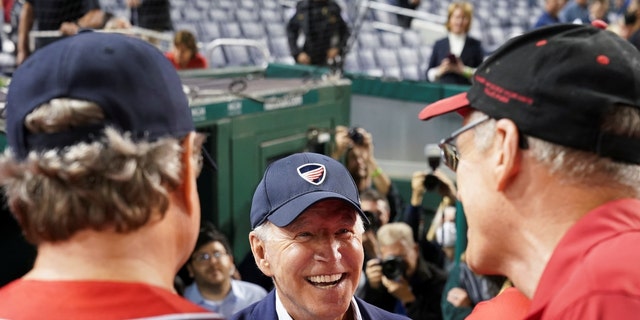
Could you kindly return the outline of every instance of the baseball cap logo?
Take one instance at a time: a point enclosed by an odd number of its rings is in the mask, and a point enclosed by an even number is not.
[[[320,164],[314,163],[309,163],[311,164],[306,164],[299,167],[297,169],[299,176],[303,178],[306,181],[312,184],[316,185],[320,185],[324,180],[326,175],[325,166]]]

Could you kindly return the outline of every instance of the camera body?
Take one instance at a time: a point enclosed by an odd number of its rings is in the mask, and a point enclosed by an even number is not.
[[[349,138],[357,145],[363,145],[364,143],[364,137],[360,131],[358,129],[360,128],[356,127],[353,127],[349,129],[348,134]]]
[[[433,174],[440,164],[441,155],[440,154],[440,149],[437,144],[427,144],[425,147],[425,155],[427,159],[428,164],[431,169],[431,173],[427,174],[423,182],[424,187],[428,191],[434,191],[442,183],[438,177]]]
[[[389,279],[394,280],[398,280],[404,276],[407,268],[407,265],[403,257],[397,256],[391,256],[381,261],[382,271],[383,275]]]

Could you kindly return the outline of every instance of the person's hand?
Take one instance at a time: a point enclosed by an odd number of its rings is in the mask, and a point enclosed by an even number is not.
[[[339,49],[337,48],[331,48],[327,50],[327,58],[328,60],[333,59],[338,56],[339,52]]]
[[[453,181],[449,177],[449,176],[444,173],[440,170],[436,170],[433,174],[442,182],[438,186],[437,192],[444,197],[449,197],[453,200],[457,199],[457,190]]]
[[[370,259],[366,264],[365,273],[367,277],[367,280],[372,288],[377,289],[381,287],[382,281],[383,276],[382,271],[381,261],[378,259]]]
[[[411,198],[411,205],[415,207],[421,206],[423,201],[424,193],[426,192],[426,188],[424,186],[424,182],[427,172],[425,171],[417,171],[413,173],[411,184],[412,189]]]
[[[463,289],[458,287],[453,287],[455,288],[450,289],[448,293],[447,294],[447,301],[456,307],[471,307],[471,301],[466,290]]]
[[[447,73],[452,73],[463,74],[464,69],[464,65],[461,60],[462,59],[457,59],[453,63],[448,57],[444,59],[441,62],[440,66],[438,68],[438,79],[442,76]]]
[[[73,35],[77,34],[79,30],[79,26],[77,23],[73,22],[63,22],[60,27],[59,30],[62,34],[66,36]]]
[[[399,300],[404,304],[410,303],[415,301],[415,295],[412,293],[411,288],[408,282],[404,277],[397,280],[391,280],[383,276],[382,279],[382,283],[386,288],[388,292]]]
[[[16,57],[16,63],[17,65],[21,65],[26,59],[29,55],[27,51],[28,50],[18,50]]]
[[[336,126],[335,131],[335,138],[334,136],[335,144],[335,148],[333,154],[332,152],[332,157],[338,161],[345,153],[353,143],[353,142],[349,137],[348,133],[349,129],[344,126]]]
[[[128,7],[132,8],[136,8],[140,6],[141,2],[141,0],[127,0],[126,2]]]
[[[297,63],[307,65],[311,64],[311,60],[310,56],[306,53],[304,52],[302,52],[298,54],[297,59],[296,58]]]

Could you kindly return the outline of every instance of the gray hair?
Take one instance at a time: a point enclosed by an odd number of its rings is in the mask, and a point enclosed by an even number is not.
[[[182,153],[181,140],[174,138],[163,138],[153,142],[134,142],[129,135],[109,127],[104,130],[104,138],[100,141],[78,143],[68,147],[37,152],[31,151],[24,160],[20,160],[8,147],[0,157],[0,185],[4,190],[10,209],[20,224],[27,239],[36,244],[45,241],[53,242],[66,240],[80,230],[91,229],[96,230],[111,229],[121,233],[133,231],[143,226],[152,218],[152,214],[157,211],[163,216],[169,205],[168,191],[177,187],[181,181],[181,157]],[[93,102],[70,99],[55,99],[40,106],[25,118],[25,129],[31,132],[60,132],[73,127],[102,122],[104,115],[102,109]],[[197,159],[204,137],[199,135],[195,142],[193,159]]]
[[[594,153],[566,147],[532,137],[527,136],[530,151],[532,156],[538,161],[549,168],[550,172],[568,182],[591,184],[595,186],[599,185],[604,181],[615,182],[621,186],[633,189],[637,196],[640,196],[640,165],[618,162],[606,157],[602,157]],[[601,131],[624,136],[633,137],[640,139],[640,108],[618,105],[610,107],[605,113],[606,115],[601,126]],[[475,128],[475,145],[481,150],[486,150],[494,139],[496,120],[492,119]],[[474,111],[470,118],[474,120],[484,115],[480,111]]]
[[[406,223],[402,222],[392,222],[394,223],[389,223],[382,226],[378,230],[376,235],[378,242],[378,246],[385,246],[392,245],[400,241],[404,241],[406,244],[411,246],[415,244],[413,235],[413,231],[410,226]]]

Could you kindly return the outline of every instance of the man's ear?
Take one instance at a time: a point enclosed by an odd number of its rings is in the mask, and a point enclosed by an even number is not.
[[[194,159],[194,145],[196,134],[195,132],[190,132],[183,140],[181,144],[183,150],[181,162],[182,160],[182,181],[178,189],[182,194],[187,212],[192,213],[197,209],[198,213],[200,211],[196,180],[197,176],[198,165]]]
[[[194,278],[194,274],[192,264],[191,266],[191,262],[189,262],[189,264],[188,262],[186,266],[187,268],[189,277]]]
[[[522,153],[520,152],[519,145],[519,136],[520,134],[517,127],[513,121],[508,119],[501,119],[496,121],[496,141],[495,139],[496,156],[494,170],[497,184],[496,185],[498,191],[504,190],[514,177],[520,170]]]
[[[249,235],[249,240],[251,248],[254,258],[255,262],[258,267],[265,275],[269,277],[273,276],[273,272],[272,272],[270,263],[269,263],[267,258],[266,253],[265,243],[252,231]]]

